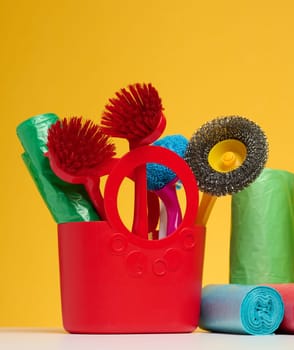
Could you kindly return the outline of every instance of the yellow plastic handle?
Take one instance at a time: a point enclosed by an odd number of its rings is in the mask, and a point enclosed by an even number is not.
[[[214,196],[207,193],[203,193],[202,196],[198,210],[198,212],[195,223],[197,225],[206,226],[208,220],[213,207],[215,202],[217,198],[217,196]]]

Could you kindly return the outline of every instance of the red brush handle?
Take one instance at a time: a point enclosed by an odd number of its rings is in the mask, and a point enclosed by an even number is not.
[[[100,178],[96,178],[86,177],[84,182],[84,186],[91,200],[91,201],[101,220],[106,220],[106,216],[104,206],[104,202],[102,194],[100,188]]]
[[[74,184],[82,184],[85,188],[97,213],[102,220],[106,220],[103,197],[100,188],[100,177],[109,174],[114,166],[118,160],[117,158],[113,158],[109,159],[97,167],[92,170],[86,169],[84,174],[70,174],[63,170],[61,166],[57,164],[55,157],[48,152],[47,151],[44,155],[49,158],[50,166],[55,175],[64,181]]]
[[[146,238],[148,237],[148,232],[147,205],[147,184],[146,169],[146,165],[142,165],[144,166],[139,167],[134,171],[135,191],[134,219],[133,221],[132,232]],[[144,138],[137,140],[130,140],[129,145],[131,150],[141,146],[147,145],[153,142],[161,135],[164,130],[166,126],[166,119],[162,113],[156,128],[149,134]]]
[[[147,191],[146,170],[146,166],[142,166],[137,168],[134,172],[135,188],[135,200],[133,221],[132,232],[144,238],[148,238],[148,231],[147,198]]]

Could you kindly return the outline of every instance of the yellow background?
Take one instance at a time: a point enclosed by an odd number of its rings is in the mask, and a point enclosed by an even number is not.
[[[294,171],[293,148],[294,116],[294,1],[250,0],[210,1],[188,0],[123,0],[60,0],[42,1],[38,0],[14,1],[2,0],[0,4],[1,68],[1,191],[0,210],[1,220],[0,243],[0,326],[61,326],[61,318],[59,292],[56,226],[20,158],[22,150],[15,132],[16,126],[26,119],[40,113],[53,112],[61,117],[79,115],[99,120],[105,103],[119,89],[133,82],[152,82],[161,95],[167,119],[166,134],[180,133],[188,137],[203,123],[217,116],[236,114],[245,116],[259,124],[267,134],[270,146],[269,167]],[[228,268],[230,225],[230,197],[218,198],[208,225],[204,274],[204,283],[226,283],[228,279]]]

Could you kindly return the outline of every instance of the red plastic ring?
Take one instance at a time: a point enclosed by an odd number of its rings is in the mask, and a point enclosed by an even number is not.
[[[197,183],[195,177],[187,163],[175,153],[165,148],[158,146],[151,146],[150,145],[136,148],[124,155],[116,164],[109,175],[105,185],[104,198],[104,203],[107,220],[112,227],[122,233],[131,234],[120,218],[117,203],[118,192],[122,182],[127,177],[131,177],[131,175],[136,168],[147,163],[155,163],[164,165],[173,171],[181,181],[185,191],[186,201],[186,210],[178,230],[180,230],[185,227],[190,227],[194,225],[197,214],[199,198],[199,193]]]

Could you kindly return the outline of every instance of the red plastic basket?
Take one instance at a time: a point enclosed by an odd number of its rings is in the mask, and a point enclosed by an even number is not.
[[[105,186],[105,209],[108,220],[97,222],[74,222],[59,224],[58,229],[62,312],[64,328],[71,333],[151,333],[174,332],[192,332],[197,327],[200,311],[200,303],[205,237],[205,228],[194,225],[198,204],[198,191],[195,179],[186,163],[177,156],[165,152],[169,151],[155,147],[143,147],[124,156],[110,174]],[[148,240],[132,233],[124,226],[118,214],[117,205],[117,194],[122,181],[136,167],[151,161],[162,163],[174,170],[182,181],[186,194],[186,210],[182,222],[176,231],[166,238],[158,240]]]
[[[73,333],[131,333],[176,332],[192,332],[198,325],[200,302],[205,231],[203,227],[185,228],[162,240],[146,241],[134,235],[125,235],[112,229],[106,221],[96,222],[64,223],[59,225],[59,250],[63,323],[66,330]]]

